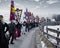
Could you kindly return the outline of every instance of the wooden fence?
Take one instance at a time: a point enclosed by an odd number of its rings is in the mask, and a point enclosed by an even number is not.
[[[59,39],[60,32],[58,27],[57,30],[46,27],[46,32],[43,32],[43,35],[47,35],[44,37],[46,37],[48,41],[52,43],[56,48],[60,48],[59,46],[60,38]],[[54,44],[50,41],[48,40],[49,38],[50,37],[56,40],[57,42],[58,43]],[[57,37],[56,37],[52,35],[48,34],[48,31],[52,32],[57,34]]]

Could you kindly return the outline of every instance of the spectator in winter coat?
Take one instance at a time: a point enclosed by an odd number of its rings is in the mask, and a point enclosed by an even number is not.
[[[26,27],[25,23],[23,23],[21,31],[22,35],[25,35],[26,31],[25,32]]]
[[[26,31],[29,32],[29,29],[30,23],[26,23]]]
[[[9,48],[8,44],[9,46],[9,41],[6,37],[5,35],[6,33],[9,29],[8,25],[6,24],[8,23],[3,23],[3,17],[4,16],[0,15],[0,48]],[[5,29],[6,27],[6,31]]]
[[[9,29],[10,37],[12,37],[11,42],[9,43],[14,44],[13,42],[14,38],[15,26],[15,22],[14,24],[13,19],[10,24],[9,22]]]

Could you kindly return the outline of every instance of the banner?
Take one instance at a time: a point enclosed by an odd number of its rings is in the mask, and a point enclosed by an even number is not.
[[[15,1],[11,0],[11,4],[10,11],[10,21],[15,19],[15,13],[14,2]]]

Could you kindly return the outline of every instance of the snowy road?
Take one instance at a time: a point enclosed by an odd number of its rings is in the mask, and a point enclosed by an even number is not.
[[[25,35],[21,35],[21,37],[20,37],[15,40],[14,39],[14,44],[12,45],[13,44],[9,44],[9,48],[20,48],[21,45],[24,40],[27,36],[28,34],[29,36],[29,32],[25,32],[27,33]]]
[[[23,41],[26,36],[27,35],[24,35],[19,38],[16,39],[18,40],[14,40],[14,44],[12,45],[13,44],[9,44],[9,48],[20,48],[21,45]]]
[[[36,28],[31,30],[31,29],[29,33],[28,32],[26,32],[26,35],[23,35],[20,38],[17,38],[17,40],[14,40],[14,44],[13,45],[9,44],[9,48],[21,48],[23,44],[24,45],[24,41],[25,43],[27,42],[27,45],[30,41],[29,40],[35,40],[33,39],[34,37],[32,37]],[[30,39],[28,40],[28,39]],[[25,42],[25,41],[27,41]]]

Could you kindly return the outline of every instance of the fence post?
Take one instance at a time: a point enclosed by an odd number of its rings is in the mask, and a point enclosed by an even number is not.
[[[59,32],[57,32],[57,38],[60,38],[59,37]],[[59,45],[59,40],[57,39],[57,45]],[[59,28],[56,29],[59,30]]]
[[[46,25],[47,36],[47,38],[49,38],[48,35],[48,27]]]
[[[44,25],[42,23],[41,27],[41,31],[44,36]]]

